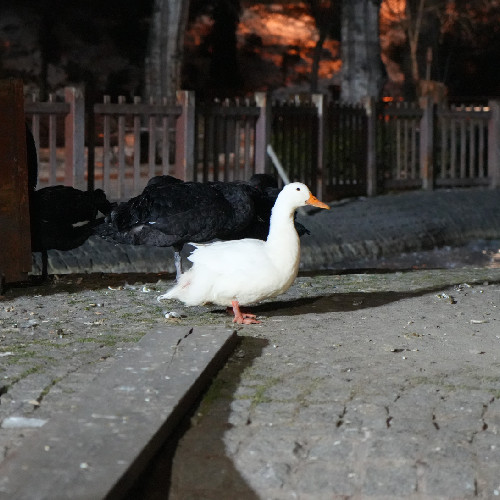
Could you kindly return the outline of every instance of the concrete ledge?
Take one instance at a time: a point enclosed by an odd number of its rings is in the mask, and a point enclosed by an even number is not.
[[[22,447],[3,462],[0,468],[0,497],[19,500],[47,499],[54,500],[66,498],[78,499],[121,498],[142,471],[148,461],[172,431],[235,347],[237,340],[236,332],[221,327],[205,328],[174,327],[149,333],[135,345],[119,356],[100,379],[94,381],[81,391],[81,403],[69,412],[54,417],[24,443]]]
[[[427,250],[446,245],[459,246],[475,239],[500,239],[500,189],[492,190],[477,188],[406,192],[390,195],[347,200],[333,204],[331,211],[312,210],[309,216],[299,216],[298,220],[312,232],[301,239],[301,270],[335,269],[350,266],[354,262],[400,254],[404,252]],[[53,274],[80,273],[85,272],[142,273],[175,272],[172,249],[113,244],[97,237],[91,237],[84,245],[71,251],[65,252],[54,250],[49,251],[48,273]],[[41,272],[40,254],[34,254],[33,265],[33,275]],[[190,249],[186,247],[183,251],[184,260],[189,255]]]

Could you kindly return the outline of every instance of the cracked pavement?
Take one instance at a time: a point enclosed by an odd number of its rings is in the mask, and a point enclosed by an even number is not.
[[[467,249],[479,257],[471,265],[494,265],[498,268],[476,267],[406,271],[301,275],[286,294],[252,309],[264,323],[237,328],[242,343],[215,379],[176,442],[168,444],[129,498],[154,499],[161,498],[184,499],[368,499],[372,500],[496,498],[500,493],[500,276],[498,246],[489,248],[475,245]],[[56,280],[37,287],[9,289],[0,305],[0,461],[17,449],[29,435],[39,430],[33,425],[69,410],[86,384],[96,383],[120,350],[137,342],[146,332],[167,325],[196,326],[233,324],[221,309],[181,307],[176,301],[157,303],[156,296],[170,287],[172,276],[150,274],[171,269],[171,252],[146,252],[91,240],[74,252],[50,252],[48,272],[62,274]],[[431,251],[428,262],[414,252],[445,245],[462,245],[475,239],[490,240],[500,237],[500,192],[480,189],[409,193],[348,202],[311,216],[304,223],[313,233],[303,240],[301,269],[392,267],[395,255],[406,252],[397,266],[404,268],[431,266],[439,252]],[[13,417],[26,418],[19,427],[7,425]],[[166,320],[165,311],[179,314]],[[449,259],[448,249],[439,257]]]
[[[417,499],[490,498],[500,495],[500,377],[500,268],[470,268],[377,273],[301,275],[285,295],[252,308],[264,322],[239,328],[240,345],[212,383],[187,424],[188,430],[167,451],[175,450],[171,475],[165,472],[165,461],[170,463],[171,453],[163,453],[137,487],[133,498],[163,498],[170,487],[170,498],[369,499],[413,498]],[[171,282],[158,280],[158,275],[71,275],[39,287],[10,289],[0,303],[2,391],[0,399],[0,442],[3,457],[14,452],[36,428],[29,425],[6,427],[10,417],[46,420],[71,408],[82,386],[96,381],[122,347],[131,345],[149,329],[175,324],[187,327],[218,324],[232,327],[231,318],[220,308],[181,308],[175,300],[158,304],[156,298]],[[165,319],[164,311],[176,311],[181,317]]]
[[[206,392],[178,443],[167,443],[170,452],[175,449],[170,484],[165,484],[165,461],[169,462],[172,454],[164,453],[138,485],[133,498],[163,498],[170,487],[170,498],[361,499],[411,499],[494,498],[500,494],[500,268],[467,268],[379,273],[301,275],[285,295],[252,308],[264,322],[237,329],[242,342]],[[200,326],[217,324],[232,327],[231,318],[220,308],[182,308],[175,300],[158,304],[155,297],[171,284],[155,275],[69,275],[39,287],[10,289],[0,304],[2,392],[0,399],[0,442],[3,457],[14,452],[35,429],[30,423],[67,411],[79,397],[80,387],[97,380],[122,347],[135,343],[146,331],[163,325]],[[14,428],[6,424],[12,416],[27,418],[29,423]],[[165,319],[164,312],[176,311],[181,318]]]
[[[379,274],[301,277],[280,303],[261,305],[252,311],[266,316],[262,325],[241,327],[242,342],[191,417],[190,427],[180,439],[173,460],[170,499],[200,498],[327,499],[437,499],[494,498],[500,494],[500,270],[468,270],[440,270]],[[156,477],[153,471],[139,490],[141,498],[155,498],[153,492],[144,485]],[[155,467],[161,470],[161,457]]]

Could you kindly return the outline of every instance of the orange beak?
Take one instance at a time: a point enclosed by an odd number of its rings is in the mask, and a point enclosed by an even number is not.
[[[311,194],[308,200],[307,199],[306,204],[314,206],[319,208],[330,209],[330,207],[326,204],[317,199],[316,197]]]

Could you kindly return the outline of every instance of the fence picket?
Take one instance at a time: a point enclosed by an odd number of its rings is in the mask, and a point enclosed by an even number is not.
[[[488,105],[489,112],[488,119],[488,128],[487,139],[488,149],[486,157],[487,157],[487,164],[489,179],[489,186],[493,189],[500,187],[500,101],[496,100],[489,100]]]
[[[141,119],[139,115],[134,115],[133,120],[133,186],[133,190],[134,194],[137,190],[140,182],[141,167],[140,165],[141,159]],[[140,97],[134,97],[134,104],[139,105],[141,101]]]
[[[105,114],[103,120],[103,177],[103,187],[105,192],[108,193],[110,192],[111,173],[110,160],[111,153],[110,140],[111,133],[110,122],[111,118],[109,114]],[[103,100],[104,104],[110,104],[110,96],[104,96]]]
[[[484,137],[484,129],[481,125],[481,121],[476,121],[475,142],[475,164],[476,168],[475,171],[475,175],[480,178],[484,177],[483,172],[485,161],[484,163],[483,145],[482,140]]]
[[[49,150],[49,163],[52,167],[49,172],[49,183],[52,185],[57,184],[57,130],[56,115],[51,114],[49,117],[49,140],[48,144]],[[55,97],[52,93],[49,97],[49,102],[53,102]]]

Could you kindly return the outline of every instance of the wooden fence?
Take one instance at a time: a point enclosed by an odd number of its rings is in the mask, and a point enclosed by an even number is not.
[[[36,101],[35,95],[26,99],[24,109],[26,117],[31,119],[31,128],[39,154],[39,178],[42,184],[51,185],[61,182],[81,188],[85,185],[84,176],[86,167],[85,162],[85,120],[83,92],[77,88],[69,87],[64,89],[64,101],[57,101],[55,95],[50,95],[47,102]]]
[[[437,140],[435,146],[436,173],[434,181],[437,186],[456,186],[476,184],[481,185],[489,185],[492,180],[489,175],[494,174],[495,168],[492,161],[490,166],[488,159],[488,130],[490,126],[490,120],[493,113],[490,106],[455,106],[448,108],[437,108],[436,115],[435,131]],[[495,139],[492,134],[491,139],[493,148],[495,145]]]
[[[491,101],[485,106],[456,106],[434,105],[429,101],[424,101],[421,106],[406,103],[383,107],[379,111],[377,156],[378,160],[379,183],[382,189],[420,188],[429,189],[436,187],[462,187],[480,185],[494,188],[500,186],[500,156],[499,101]]]
[[[94,132],[88,138],[88,151],[94,155],[88,163],[95,166],[88,169],[91,184],[102,183],[102,187],[106,193],[113,193],[114,197],[120,199],[136,194],[144,188],[148,178],[159,175],[175,172],[175,163],[172,169],[172,158],[175,154],[175,136],[171,138],[178,123],[182,125],[183,107],[176,103],[160,102],[142,103],[137,97],[132,104],[128,104],[120,97],[117,103],[110,103],[109,96],[105,96],[103,103],[94,104],[90,121],[94,122]]]
[[[25,112],[30,118],[40,157],[39,186],[62,183],[81,188],[102,187],[111,199],[124,199],[139,193],[151,176],[168,173],[184,179],[201,181],[247,179],[253,174],[273,170],[266,153],[267,145],[272,144],[290,179],[304,181],[327,201],[349,196],[372,195],[394,189],[423,188],[481,185],[495,187],[500,186],[500,101],[490,101],[487,106],[435,106],[428,101],[417,104],[380,104],[370,100],[362,106],[350,106],[336,102],[328,103],[322,95],[271,103],[265,93],[256,93],[253,99],[196,104],[193,92],[178,91],[176,102],[142,103],[137,99],[128,104],[122,96],[115,104],[108,98],[85,109],[83,91],[68,87],[61,103],[52,97],[48,102],[26,101]]]
[[[169,173],[184,178],[187,163],[193,150],[189,128],[194,122],[194,108],[191,93],[179,92],[175,103],[161,102],[142,103],[137,97],[133,103],[126,103],[122,96],[116,103],[111,103],[108,95],[104,97],[103,103],[95,103],[86,114],[83,95],[79,89],[66,88],[63,102],[56,102],[52,95],[47,102],[38,102],[32,99],[25,103],[25,115],[31,118],[31,126],[39,154],[39,187],[61,183],[83,189],[101,187],[111,199],[127,198],[141,192],[150,176]]]
[[[278,157],[285,168],[289,179],[300,181],[317,190],[319,163],[319,135],[320,119],[316,105],[311,101],[298,105],[293,102],[275,103],[272,107],[271,138],[271,143]]]
[[[248,179],[255,171],[256,158],[255,153],[255,140],[256,125],[261,113],[260,107],[256,105],[255,101],[245,100],[227,100],[201,104],[196,107],[195,140],[194,149],[195,155],[193,180],[206,182],[213,180],[231,181],[241,179]]]
[[[408,188],[420,188],[422,184],[421,161],[422,156],[421,151],[421,139],[427,135],[422,128],[427,124],[423,120],[423,110],[415,103],[397,103],[393,106],[380,106],[377,124],[377,169],[379,173],[378,184],[387,189]]]
[[[369,121],[367,111],[364,106],[354,106],[342,104],[338,102],[331,102],[326,106],[324,130],[323,169],[323,179],[322,186],[325,199],[337,199],[348,196],[358,196],[367,194],[368,170],[368,133]]]

